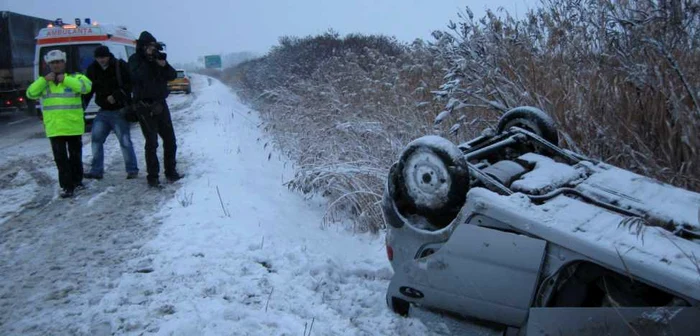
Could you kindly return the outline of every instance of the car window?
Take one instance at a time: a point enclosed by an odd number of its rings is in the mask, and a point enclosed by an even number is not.
[[[177,78],[184,78],[185,76],[185,72],[183,71],[177,71]]]
[[[136,51],[135,47],[131,46],[126,46],[127,58],[134,54]]]
[[[123,45],[110,45],[109,47],[110,51],[114,56],[117,59],[121,59],[126,61],[128,58],[125,51],[125,46]]]
[[[96,48],[100,46],[99,44],[87,44],[81,45],[74,46],[74,51],[77,56],[75,60],[77,64],[75,65],[77,66],[76,71],[84,74],[89,66],[90,64],[94,62],[94,52]]]

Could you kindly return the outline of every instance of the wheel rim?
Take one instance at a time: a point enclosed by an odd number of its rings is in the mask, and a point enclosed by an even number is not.
[[[436,153],[426,150],[416,150],[406,161],[403,175],[406,189],[408,196],[414,200],[416,206],[420,208],[438,209],[446,204],[452,183],[448,168],[440,157]]]

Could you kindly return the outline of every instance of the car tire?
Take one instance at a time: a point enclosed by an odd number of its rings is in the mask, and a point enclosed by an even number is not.
[[[410,304],[408,301],[395,297],[388,297],[387,302],[389,306],[395,314],[405,317],[407,317],[409,313],[410,309]]]
[[[448,140],[437,136],[424,136],[411,142],[402,153],[392,176],[395,188],[394,200],[404,214],[416,214],[424,217],[434,225],[440,228],[447,226],[458,214],[466,199],[466,194],[469,189],[469,172],[462,152],[455,144]]]
[[[534,133],[549,142],[555,145],[558,145],[558,132],[553,119],[543,111],[537,108],[528,106],[522,106],[511,109],[501,117],[497,126],[497,133],[502,133],[507,131],[514,126],[519,127]]]

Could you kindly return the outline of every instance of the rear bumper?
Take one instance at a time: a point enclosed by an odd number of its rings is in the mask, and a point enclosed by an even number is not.
[[[168,85],[168,90],[171,91],[188,91],[192,88],[191,87],[190,85],[183,84],[179,84],[177,85]]]
[[[0,106],[0,112],[10,112],[27,109],[28,105],[25,103],[17,103],[19,104],[4,105]]]
[[[16,106],[12,106],[10,107],[0,107],[0,113],[8,113],[17,111],[21,109],[23,108],[21,108]]]

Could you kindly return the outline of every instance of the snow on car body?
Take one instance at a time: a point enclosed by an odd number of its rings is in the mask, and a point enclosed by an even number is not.
[[[411,303],[497,323],[527,335],[578,332],[604,324],[617,334],[648,332],[673,328],[677,336],[682,328],[698,324],[700,313],[700,194],[674,187],[557,147],[557,134],[552,122],[543,112],[530,108],[516,108],[503,116],[496,130],[488,130],[480,137],[457,147],[446,139],[433,136],[422,137],[409,144],[391,169],[382,205],[387,223],[387,252],[394,271],[387,294],[387,302],[397,313],[407,314]],[[580,323],[567,324],[562,322],[581,319]]]

